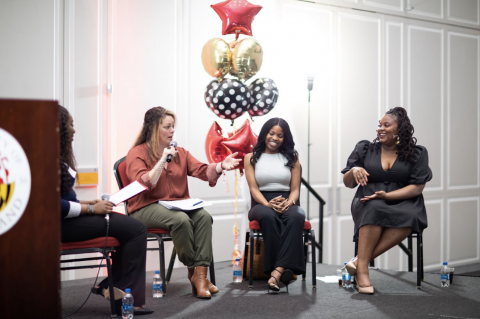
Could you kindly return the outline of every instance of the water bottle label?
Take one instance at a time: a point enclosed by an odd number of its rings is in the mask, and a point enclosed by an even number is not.
[[[342,274],[342,279],[343,281],[346,280],[346,275],[344,274]]]
[[[350,274],[346,274],[345,276],[345,280],[350,281],[351,279],[351,278]]]
[[[449,280],[449,274],[441,274],[441,279],[442,281],[446,281]]]
[[[123,304],[123,311],[133,311],[133,307],[134,309],[133,305],[131,305]]]
[[[240,270],[237,270],[233,271],[233,276],[237,277],[241,277],[242,273],[242,271]]]
[[[161,283],[159,284],[154,284],[153,287],[154,290],[161,290],[162,288],[162,284]]]

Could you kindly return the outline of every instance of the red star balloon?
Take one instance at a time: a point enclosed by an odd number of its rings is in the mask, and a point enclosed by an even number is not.
[[[238,38],[239,33],[252,36],[251,25],[255,17],[262,8],[262,6],[252,4],[245,0],[229,0],[218,3],[211,6],[217,13],[223,22],[222,25],[222,35],[231,34],[236,34]]]
[[[257,141],[257,135],[251,130],[250,121],[247,120],[235,133],[229,134],[228,138],[223,137],[222,130],[218,123],[214,122],[207,135],[205,146],[206,153],[209,163],[221,162],[230,154],[238,152],[237,158],[242,160],[236,168],[239,169],[244,169],[243,159],[245,155],[253,151],[253,148]]]

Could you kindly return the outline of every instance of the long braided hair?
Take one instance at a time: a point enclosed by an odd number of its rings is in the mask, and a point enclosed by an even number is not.
[[[71,178],[67,165],[74,170],[76,170],[76,162],[73,151],[72,146],[71,137],[69,133],[68,126],[69,113],[67,109],[59,105],[60,121],[60,160],[61,182],[61,195],[66,194],[70,189],[72,185]]]
[[[284,139],[282,144],[280,147],[279,152],[285,156],[287,160],[286,166],[293,168],[298,159],[298,152],[294,149],[295,144],[288,123],[284,119],[278,118],[272,118],[267,121],[262,127],[257,140],[257,144],[255,145],[253,150],[253,154],[250,160],[250,162],[254,167],[257,162],[261,155],[261,154],[265,152],[266,145],[265,141],[268,133],[274,126],[278,125],[282,128],[284,135]]]
[[[414,129],[413,125],[412,125],[405,109],[401,107],[394,107],[385,113],[396,118],[398,127],[398,135],[399,141],[397,145],[396,143],[398,157],[400,161],[407,161],[412,163],[415,162],[414,154],[415,146],[417,142],[417,138],[413,137]],[[372,148],[379,149],[380,145],[378,135],[373,141]]]
[[[162,154],[158,154],[157,150],[159,143],[159,128],[162,122],[162,119],[168,116],[172,116],[176,123],[176,117],[173,112],[162,107],[158,106],[150,109],[145,113],[143,126],[135,142],[133,147],[146,143],[147,147],[147,150],[150,162],[149,164],[152,166],[159,160]],[[173,159],[178,162],[177,156]]]

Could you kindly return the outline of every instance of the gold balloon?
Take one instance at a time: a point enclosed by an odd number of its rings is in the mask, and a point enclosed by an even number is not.
[[[202,53],[202,61],[205,71],[210,75],[218,78],[222,78],[230,71],[231,63],[231,52],[229,46],[223,39],[219,38],[213,38],[206,43],[203,48]]]
[[[262,64],[263,58],[263,50],[259,42],[252,38],[246,38],[239,41],[232,42],[230,45],[233,51],[232,54],[232,66],[230,72],[230,74],[237,77],[243,81],[247,80],[256,74],[260,69]]]

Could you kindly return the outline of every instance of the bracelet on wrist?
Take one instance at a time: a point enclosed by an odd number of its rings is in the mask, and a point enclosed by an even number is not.
[[[90,214],[90,204],[87,204],[87,208],[86,213],[87,215]]]

